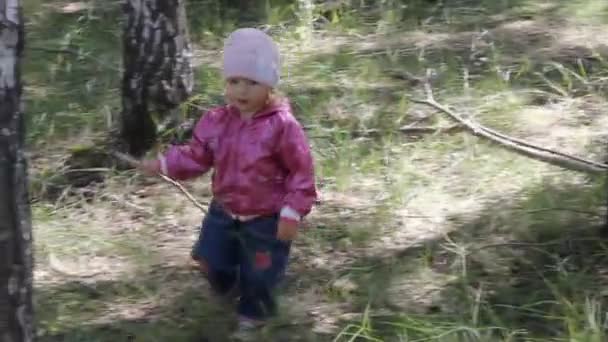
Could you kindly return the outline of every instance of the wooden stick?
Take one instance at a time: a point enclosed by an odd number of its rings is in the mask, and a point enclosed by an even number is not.
[[[474,248],[468,251],[468,254],[489,248],[502,247],[544,247],[554,245],[561,244],[565,242],[596,242],[600,240],[596,237],[573,239],[570,237],[561,238],[552,240],[545,242],[536,242],[538,243],[530,242],[520,242],[514,241],[510,242],[496,243],[484,245]]]
[[[157,173],[158,176],[165,181],[171,184],[180,190],[195,206],[205,213],[207,211],[206,207],[196,200],[180,183],[161,173]],[[111,154],[118,159],[128,163],[133,166],[137,168],[140,164],[140,162],[134,158],[126,154],[119,152],[115,151]]]
[[[600,163],[587,159],[568,154],[560,151],[554,150],[540,146],[534,145],[524,140],[509,136],[505,134],[484,126],[478,124],[481,129],[489,133],[497,136],[511,141],[519,144],[523,146],[534,148],[539,150],[557,155],[584,163],[596,166],[600,168],[608,168],[608,165]]]
[[[116,195],[108,194],[103,194],[101,195],[102,199],[104,197],[110,200],[119,204],[136,210],[147,215],[148,216],[154,216],[154,214],[152,211],[138,205],[134,203],[127,201],[126,199],[120,198]]]
[[[510,141],[519,145],[527,147],[577,161],[583,163],[595,166],[599,168],[603,168],[608,170],[608,165],[575,156],[555,150],[532,144],[524,140],[512,137],[482,125],[463,118],[456,114],[451,110],[435,101],[434,99],[430,100],[416,100],[412,100],[415,102],[429,105],[447,114],[455,120],[461,123],[468,128],[475,131],[483,131],[500,138]]]
[[[608,165],[570,155],[565,153],[534,145],[521,139],[514,138],[496,131],[464,118],[454,112],[436,101],[430,83],[426,79],[424,86],[427,98],[423,100],[412,99],[413,102],[424,104],[432,107],[443,112],[470,130],[474,135],[481,136],[523,155],[558,166],[573,170],[591,173],[604,173],[608,171]]]
[[[439,126],[415,126],[411,125],[400,127],[395,131],[407,135],[436,134],[446,134],[455,133],[462,130],[467,129],[463,126],[458,124],[443,127]],[[360,130],[349,132],[355,138],[364,138],[377,137],[382,131],[378,129],[370,129],[366,130]],[[310,138],[321,139],[326,139],[331,138],[331,135],[311,135]],[[394,130],[389,133],[395,132]]]
[[[419,134],[432,133],[430,134],[439,133],[452,133],[464,129],[465,127],[461,125],[456,124],[449,126],[444,127],[422,126],[408,126],[399,128],[399,132],[406,134]]]

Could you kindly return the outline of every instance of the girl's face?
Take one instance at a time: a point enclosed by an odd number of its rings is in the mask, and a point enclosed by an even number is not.
[[[239,77],[236,77],[227,79],[225,90],[225,95],[228,103],[238,108],[241,113],[246,114],[253,114],[266,106],[271,91],[271,87],[262,84],[255,81]]]

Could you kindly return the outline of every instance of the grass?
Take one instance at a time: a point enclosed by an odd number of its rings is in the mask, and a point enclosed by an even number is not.
[[[542,46],[531,44],[523,32],[512,29],[471,49],[477,31],[530,19],[550,34],[566,33],[580,21],[601,32],[607,26],[603,1],[549,2],[523,1],[455,1],[443,8],[429,6],[423,1],[386,1],[363,9],[356,2],[331,13],[329,22],[316,31],[308,45],[297,41],[303,30],[293,12],[298,9],[285,1],[271,1],[266,18],[288,55],[282,91],[291,98],[298,117],[307,128],[316,159],[322,201],[305,222],[308,227],[294,245],[293,259],[282,294],[283,315],[262,332],[259,340],[360,341],[604,341],[608,327],[606,287],[608,279],[606,240],[597,233],[606,201],[606,177],[589,177],[519,156],[468,133],[404,135],[396,130],[405,125],[442,126],[451,124],[446,117],[408,99],[423,96],[421,86],[400,76],[407,72],[420,77],[428,67],[435,70],[433,85],[436,97],[462,115],[506,133],[550,147],[599,158],[596,137],[606,130],[606,65],[600,60],[570,58],[572,40],[545,40]],[[29,41],[24,70],[29,145],[32,151],[32,193],[41,198],[33,206],[36,252],[36,309],[41,341],[159,341],[224,340],[234,324],[234,316],[209,301],[206,285],[187,264],[190,246],[196,237],[202,214],[169,186],[125,171],[108,170],[103,184],[75,190],[45,201],[43,194],[67,179],[62,162],[74,147],[107,130],[107,123],[119,110],[120,27],[116,24],[120,7],[92,1],[88,11],[68,14],[55,10],[60,1],[42,2],[32,0],[25,5]],[[193,104],[205,108],[221,103],[222,84],[216,63],[222,35],[238,26],[234,15],[213,1],[190,1],[188,7],[192,38],[201,58],[196,64],[197,93],[184,108],[185,115],[198,116]],[[185,185],[200,197],[209,196],[208,177]],[[545,19],[559,22],[561,26],[544,25]],[[70,49],[70,53],[54,53],[54,49]],[[365,136],[372,128],[380,134]]]
[[[407,336],[407,340],[417,341],[494,340],[553,340],[600,341],[605,338],[607,319],[601,309],[607,303],[601,292],[602,276],[598,277],[596,265],[601,264],[606,257],[606,242],[597,239],[594,232],[585,227],[591,222],[587,213],[575,213],[562,209],[556,209],[550,218],[540,209],[584,203],[597,197],[596,189],[588,187],[565,201],[559,197],[573,195],[572,188],[558,189],[555,184],[549,183],[527,191],[527,201],[506,205],[500,202],[489,203],[483,212],[486,216],[471,219],[456,220],[463,229],[456,229],[447,240],[427,244],[428,248],[398,260],[392,268],[375,268],[382,274],[368,277],[366,281],[377,278],[383,284],[387,283],[386,277],[397,277],[396,284],[413,283],[413,286],[401,286],[401,295],[406,294],[406,298],[390,298],[394,293],[389,291],[387,300],[397,302],[404,299],[408,306],[396,306],[407,313],[389,315],[380,313],[375,319],[373,307],[367,321],[352,324],[347,332],[363,327],[375,339],[392,340],[396,335]],[[417,287],[428,288],[438,297],[437,303],[422,314],[416,311],[414,295],[403,291],[420,291]],[[512,235],[509,242],[489,243],[484,242],[504,235]],[[433,286],[447,277],[453,277],[451,282],[438,288]],[[448,260],[449,265],[437,264],[442,260]],[[430,272],[432,276],[421,276]]]
[[[108,119],[117,108],[119,101],[118,95],[120,56],[119,44],[120,28],[115,25],[105,25],[121,11],[115,7],[93,7],[94,10],[71,14],[54,13],[53,6],[61,2],[48,2],[46,7],[39,1],[33,0],[24,8],[29,17],[26,26],[26,43],[24,65],[24,78],[28,119],[27,121],[29,140],[32,144],[48,142],[57,138],[78,135],[84,131],[83,137],[92,130],[95,131],[106,128]]]

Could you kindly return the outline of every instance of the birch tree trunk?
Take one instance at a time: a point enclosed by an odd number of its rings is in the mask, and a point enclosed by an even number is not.
[[[157,127],[152,115],[154,113],[160,118],[172,118],[173,124],[177,124],[179,113],[178,106],[191,95],[193,88],[193,73],[191,63],[191,49],[188,36],[185,0],[125,0],[124,7],[126,22],[124,28],[123,47],[124,74],[122,84],[122,111],[120,127],[120,141],[126,145],[122,149],[135,156],[141,156],[154,145],[157,134]]]
[[[302,39],[303,43],[307,45],[311,43],[312,36],[314,28],[313,25],[313,19],[314,4],[312,0],[297,0],[297,14],[299,18],[300,22],[298,29]]]
[[[34,337],[32,297],[32,267],[33,261],[31,245],[32,241],[31,220],[27,189],[27,166],[23,151],[24,139],[24,121],[21,103],[21,91],[20,62],[24,41],[22,14],[19,0],[0,0],[0,342],[15,342],[32,341]]]

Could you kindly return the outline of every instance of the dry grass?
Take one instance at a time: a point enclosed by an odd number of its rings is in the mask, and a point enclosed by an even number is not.
[[[350,139],[348,130],[372,127],[387,128],[422,121],[422,125],[448,124],[446,117],[408,101],[406,95],[421,93],[419,87],[391,77],[388,71],[405,70],[416,73],[429,66],[438,70],[437,93],[441,101],[482,123],[536,143],[592,158],[601,158],[598,141],[608,136],[607,101],[604,92],[605,70],[597,65],[586,75],[568,65],[560,64],[579,74],[561,73],[548,75],[566,94],[557,93],[534,75],[537,65],[524,72],[520,52],[542,66],[544,59],[583,47],[591,51],[605,44],[597,33],[607,26],[599,21],[577,28],[573,21],[503,20],[481,39],[478,32],[427,32],[422,29],[388,34],[318,32],[309,45],[299,45],[287,31],[279,38],[288,52],[285,91],[294,97],[300,118],[328,136],[312,139],[318,164],[321,202],[306,220],[306,228],[295,243],[287,281],[281,295],[285,315],[275,323],[266,336],[302,335],[301,340],[320,341],[366,336],[368,340],[395,340],[400,333],[403,340],[450,341],[458,337],[467,341],[506,340],[526,329],[530,337],[563,339],[590,341],[601,334],[605,301],[598,288],[606,285],[606,269],[591,267],[606,260],[606,247],[589,228],[599,223],[604,197],[600,188],[607,180],[589,178],[514,154],[463,132],[453,135],[404,136],[387,134],[379,139]],[[94,336],[99,340],[123,339],[132,335],[147,341],[208,339],[219,340],[232,328],[231,315],[209,301],[206,285],[190,267],[188,255],[203,214],[169,184],[112,169],[101,186],[93,186],[81,196],[61,196],[52,203],[42,201],[34,206],[37,259],[35,278],[41,329],[48,340],[61,339],[68,341]],[[32,154],[33,178],[40,190],[62,171],[65,150],[39,149]],[[472,67],[469,88],[465,90],[459,58],[469,57],[472,42],[492,59],[477,70]],[[214,88],[217,52],[197,51],[199,65]],[[210,194],[207,177],[186,184],[195,195],[206,200]],[[505,82],[496,77],[497,66],[520,76]]]

